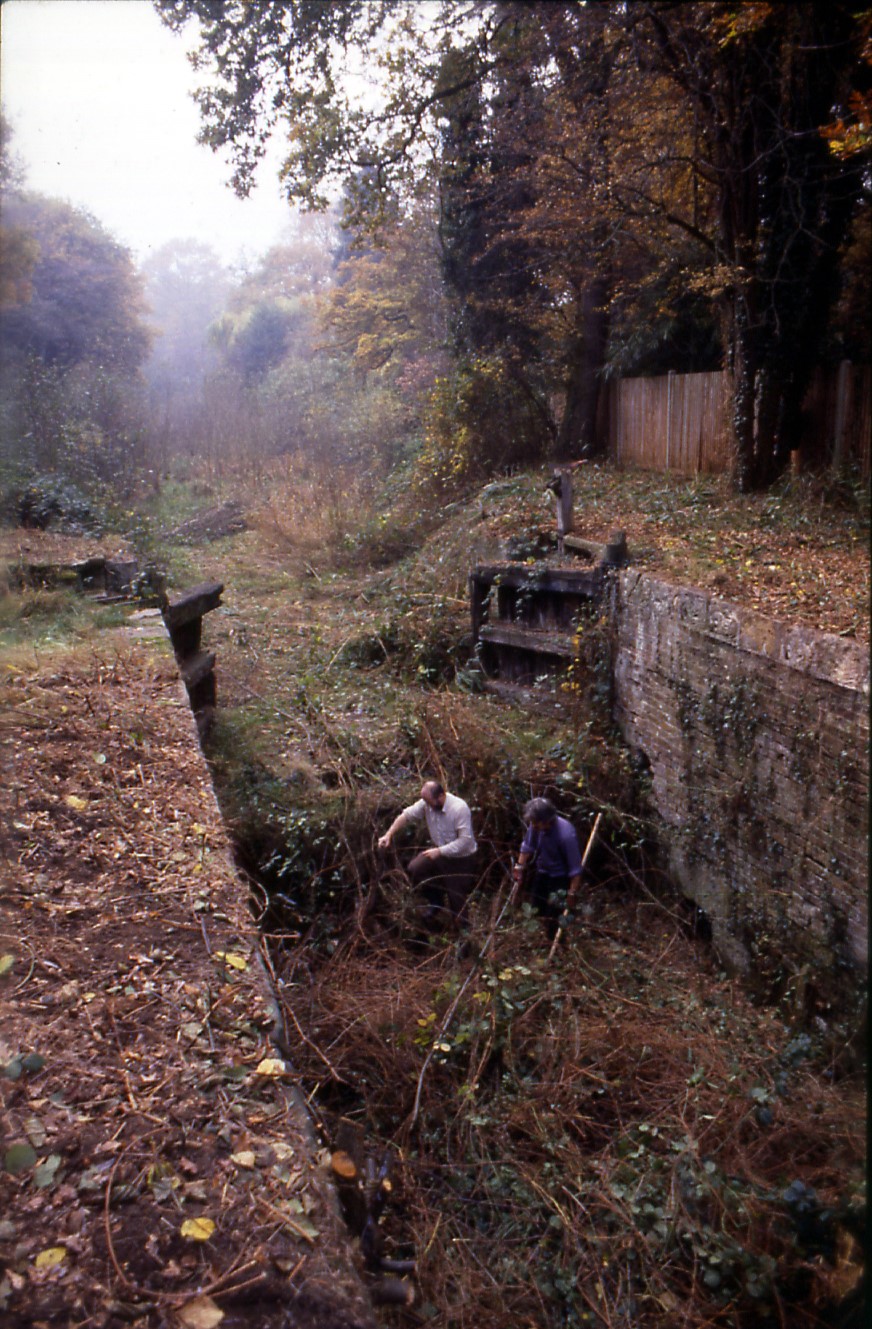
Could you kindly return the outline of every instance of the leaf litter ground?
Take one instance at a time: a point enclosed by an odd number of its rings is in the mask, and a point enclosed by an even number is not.
[[[5,1325],[232,1325],[236,1324],[369,1325],[358,1281],[344,1261],[340,1222],[300,1104],[268,1037],[275,1015],[265,1000],[260,947],[235,870],[171,654],[166,646],[103,640],[99,649],[46,651],[8,664],[3,682],[5,869],[0,926],[4,1124],[1,1314]]]

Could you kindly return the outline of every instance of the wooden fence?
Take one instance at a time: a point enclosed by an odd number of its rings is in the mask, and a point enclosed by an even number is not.
[[[731,435],[729,419],[730,382],[727,371],[713,372],[620,380],[611,385],[608,403],[608,432],[609,454],[618,464],[688,474],[727,472],[731,462]],[[844,363],[836,369],[817,370],[804,403],[803,437],[796,442],[802,451],[831,458],[835,466],[849,461],[858,464],[867,483],[870,477],[870,438],[872,434],[872,368]]]

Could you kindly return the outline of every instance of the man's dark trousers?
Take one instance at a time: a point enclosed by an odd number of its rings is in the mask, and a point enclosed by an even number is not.
[[[410,863],[407,870],[413,885],[420,889],[426,902],[423,912],[424,921],[429,928],[436,930],[449,920],[461,924],[465,922],[467,901],[478,879],[478,853],[461,857],[440,857],[433,859],[422,853],[415,856]]]

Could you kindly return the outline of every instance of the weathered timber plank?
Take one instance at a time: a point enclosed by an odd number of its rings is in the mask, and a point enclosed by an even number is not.
[[[566,549],[571,549],[574,554],[587,554],[588,558],[592,558],[595,563],[599,563],[602,558],[605,545],[599,543],[595,540],[585,540],[581,535],[567,535],[562,538]]]
[[[573,634],[545,630],[528,628],[518,624],[496,622],[482,626],[480,633],[480,640],[508,646],[527,651],[573,658],[576,653]]]
[[[197,653],[183,660],[179,666],[180,672],[184,682],[189,689],[193,688],[213,671],[216,660],[215,652],[199,651]]]
[[[170,633],[211,611],[219,607],[221,595],[224,589],[223,583],[215,582],[207,582],[199,585],[168,605],[164,613],[165,622]]]
[[[480,584],[490,584],[498,578],[501,585],[514,588],[523,588],[532,591],[559,591],[564,593],[594,597],[600,593],[602,581],[602,573],[595,569],[587,570],[520,567],[509,565],[480,565],[470,573],[470,580]]]

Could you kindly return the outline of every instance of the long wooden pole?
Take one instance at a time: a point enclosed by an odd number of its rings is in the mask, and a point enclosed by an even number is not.
[[[514,883],[500,911],[499,915],[463,983],[442,1020],[438,1031],[433,1037],[430,1048],[421,1069],[418,1079],[413,1109],[407,1124],[409,1129],[415,1124],[419,1113],[423,1083],[428,1068],[438,1044],[444,1036],[466,989],[477,973],[495,937],[504,916],[515,900],[516,888]]]
[[[573,898],[568,895],[566,905],[548,955],[549,962],[553,959],[561,936],[568,921]],[[602,813],[598,813],[595,820],[583,854],[579,876],[579,882],[584,872],[602,817]]]

